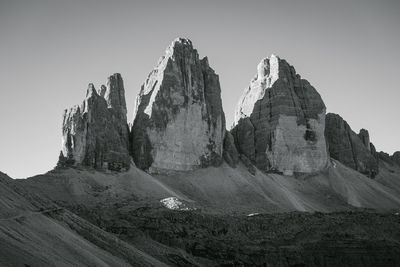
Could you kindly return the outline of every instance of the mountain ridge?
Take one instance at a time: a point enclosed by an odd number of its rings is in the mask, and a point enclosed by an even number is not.
[[[275,55],[263,59],[257,67],[257,72],[238,104],[236,126],[228,132],[226,128],[218,74],[210,67],[207,56],[201,60],[190,39],[178,38],[173,41],[143,84],[136,100],[133,122],[128,125],[124,83],[119,73],[109,76],[107,84],[97,89],[89,83],[83,103],[64,112],[62,132],[62,148],[57,166],[45,174],[15,180],[0,172],[0,264],[8,265],[159,266],[318,266],[395,266],[400,260],[400,151],[391,155],[376,151],[367,130],[355,133],[343,118],[336,114],[326,113],[326,107],[317,90],[297,73],[292,65]]]

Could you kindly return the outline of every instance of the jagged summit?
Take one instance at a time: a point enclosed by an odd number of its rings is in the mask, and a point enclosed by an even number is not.
[[[125,97],[125,92],[122,78],[120,74],[116,73],[108,77],[108,80],[106,90],[104,94],[104,98],[106,99],[108,107],[111,108],[118,110],[119,114],[121,115],[125,115],[125,121],[126,119],[126,115],[127,111]]]
[[[149,104],[144,111],[147,114],[151,117],[152,113],[152,105],[159,90],[161,85],[160,81],[164,78],[163,76],[168,64],[169,60],[172,62],[177,62],[181,61],[185,59],[189,62],[191,61],[195,62],[199,62],[199,56],[196,49],[194,49],[192,43],[189,39],[185,38],[175,38],[167,48],[164,55],[160,57],[156,66],[149,74],[146,80],[142,86],[136,101],[134,115],[134,119],[140,105],[137,101],[141,101],[141,95],[146,95],[151,94],[151,99],[150,97]],[[208,58],[203,58],[207,65],[208,67]]]
[[[330,116],[330,124],[325,127],[325,117],[326,107],[318,92],[307,80],[303,79],[287,61],[274,54],[260,61],[255,75],[241,97],[235,112],[234,126],[230,132],[225,131],[225,117],[222,107],[219,77],[210,66],[207,57],[200,59],[197,51],[190,40],[186,38],[176,38],[169,46],[143,84],[136,99],[133,122],[128,126],[124,84],[120,74],[116,73],[108,77],[106,85],[101,85],[98,92],[92,82],[88,85],[86,97],[82,104],[65,111],[63,122],[63,138],[59,166],[71,166],[82,165],[100,169],[123,170],[129,168],[132,157],[137,167],[152,173],[169,173],[177,171],[187,171],[210,166],[220,166],[223,158],[232,167],[236,167],[240,159],[248,168],[251,173],[255,174],[257,168],[265,172],[276,172],[291,175],[295,173],[311,173],[321,171],[329,165],[329,150],[332,157],[372,178],[378,173],[379,158],[392,164],[400,161],[400,154],[389,156],[382,152],[378,154],[369,138],[368,130],[362,129],[357,135],[348,127],[344,127],[343,119]],[[346,144],[346,152],[340,149]],[[339,133],[341,125],[345,130]]]
[[[192,48],[193,48],[193,45],[191,40],[187,38],[182,37],[178,37],[176,38],[172,41],[170,46],[167,48],[170,49],[171,47],[180,46],[178,45],[188,46]]]
[[[285,103],[278,103],[279,107],[286,109],[284,111],[291,114],[295,114],[300,111],[301,115],[309,115],[316,117],[314,113],[319,113],[326,108],[319,94],[310,84],[307,80],[301,79],[300,75],[296,73],[295,68],[284,59],[282,59],[276,55],[272,54],[270,57],[263,58],[257,66],[257,72],[253,79],[251,80],[250,85],[244,92],[240,99],[235,112],[234,127],[241,118],[250,117],[251,113],[253,112],[255,103],[264,98],[266,91],[271,88],[280,89],[281,95],[276,96],[280,98],[284,97],[286,87],[291,88],[311,88],[314,90],[296,90],[292,93],[299,94],[296,101],[304,102],[302,106],[306,106],[307,102],[314,101],[313,105],[307,105],[307,109],[302,109],[298,110],[298,103],[293,103],[293,105]],[[303,95],[306,91],[313,91],[313,94]],[[281,79],[280,84],[274,87],[274,83]],[[312,97],[313,99],[308,99],[305,97]],[[282,87],[282,83],[287,84]],[[309,114],[304,114],[305,111]]]
[[[87,90],[86,97],[87,98],[92,96],[92,94],[96,94],[97,95],[96,89],[95,88],[93,84],[94,83],[89,83],[88,86]]]
[[[324,169],[328,163],[328,155],[324,138],[325,116],[325,105],[315,88],[306,80],[302,79],[292,66],[277,56],[271,54],[270,58],[265,58],[257,65],[257,72],[242,96],[236,109],[234,127],[232,131],[239,152],[243,154],[255,164],[260,170],[282,172],[289,175],[295,172],[310,173]]]
[[[132,154],[136,165],[143,169],[147,169],[151,172],[160,172],[189,170],[221,163],[223,140],[225,133],[225,117],[222,109],[220,85],[218,75],[209,67],[207,58],[200,59],[196,49],[194,49],[191,41],[183,38],[176,38],[166,50],[165,56],[161,57],[156,67],[151,72],[142,86],[136,101],[132,134]]]
[[[107,87],[102,86],[98,94],[92,82],[89,84],[87,89],[86,98],[80,106],[77,105],[70,109],[65,111],[63,120],[62,135],[62,150],[59,159],[58,166],[73,166],[82,165],[102,169],[119,170],[129,168],[130,162],[129,149],[129,134],[126,119],[126,106],[124,92],[123,82],[120,74],[115,74],[109,77]]]
[[[100,89],[98,90],[98,94],[103,97],[105,96],[105,91],[106,93],[107,87],[105,85],[101,85]]]

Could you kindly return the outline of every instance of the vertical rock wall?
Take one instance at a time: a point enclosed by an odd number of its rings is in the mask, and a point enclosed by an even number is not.
[[[220,165],[222,158],[223,141],[225,134],[225,117],[222,109],[220,84],[218,76],[209,65],[207,58],[200,59],[190,40],[181,38],[175,40],[167,49],[165,55],[159,61],[155,69],[151,72],[143,85],[137,98],[132,131],[132,156],[137,166],[155,173],[160,173],[172,171],[184,171],[212,165]]]

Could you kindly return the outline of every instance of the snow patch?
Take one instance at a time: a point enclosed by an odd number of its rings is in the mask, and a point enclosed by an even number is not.
[[[164,207],[165,207],[172,210],[179,210],[183,211],[194,210],[194,209],[189,207],[184,203],[176,197],[170,197],[160,200],[160,202]]]

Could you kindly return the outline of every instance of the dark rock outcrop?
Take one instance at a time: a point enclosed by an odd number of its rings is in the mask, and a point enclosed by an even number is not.
[[[396,163],[396,164],[400,166],[400,151],[396,151],[391,157],[392,161]]]
[[[113,206],[113,212],[93,209],[82,213],[81,209],[78,214],[94,222],[100,218],[103,227],[123,238],[130,240],[139,233],[151,238],[155,244],[160,243],[164,245],[163,252],[169,247],[178,248],[180,253],[174,257],[173,266],[192,266],[204,261],[206,266],[248,266],[315,267],[323,266],[327,267],[348,266],[354,267],[381,266],[397,266],[400,259],[400,247],[399,242],[400,230],[397,216],[386,213],[359,212],[303,213],[254,214],[250,216],[230,216],[206,214],[194,211],[178,212],[165,209],[159,209],[141,208],[127,211],[123,209],[116,210]],[[188,262],[193,258],[197,259],[194,263]],[[180,264],[175,263],[180,258]],[[182,251],[187,253],[185,258]],[[161,256],[158,250],[156,255]]]
[[[328,163],[328,157],[324,135],[325,121],[325,106],[319,94],[309,82],[303,79],[296,73],[295,68],[273,54],[270,58],[263,59],[258,66],[258,71],[240,100],[236,110],[234,127],[232,131],[239,153],[243,154],[262,171],[275,171],[290,175],[295,172],[308,173],[319,171],[325,168]]]
[[[377,152],[378,158],[378,159],[386,162],[392,164],[394,164],[394,162],[393,162],[391,157],[388,153],[381,151],[379,152]]]
[[[200,59],[190,40],[178,38],[167,49],[165,55],[159,61],[155,69],[151,72],[142,87],[136,101],[135,115],[132,130],[132,155],[136,165],[140,168],[153,173],[164,173],[172,171],[185,171],[212,165],[218,165],[222,162],[223,144],[225,133],[225,117],[222,109],[220,84],[218,76],[209,65],[207,58]]]
[[[223,149],[223,157],[228,164],[232,167],[236,167],[236,166],[239,162],[239,155],[234,142],[234,139],[231,133],[227,131],[226,131],[224,140]]]
[[[370,151],[373,156],[378,163],[379,161],[379,153],[377,152],[375,147],[373,143],[371,141],[370,143]]]
[[[392,165],[395,164],[400,166],[400,151],[397,151],[392,154],[394,155],[389,155],[388,153],[381,151],[377,153],[379,160],[382,160]]]
[[[371,146],[369,134],[368,130],[364,129],[360,129],[360,132],[359,130],[358,136],[364,145],[367,149],[367,150],[371,151]]]
[[[356,170],[372,178],[378,173],[378,162],[375,156],[371,152],[371,148],[368,131],[362,129],[358,135],[354,132],[352,130],[346,121],[337,114],[328,113],[326,117],[326,125],[325,134],[328,145],[330,156],[347,166]],[[374,146],[372,150],[375,150]]]
[[[123,81],[120,74],[114,74],[108,78],[107,87],[102,86],[98,94],[93,85],[89,84],[87,91],[86,98],[82,104],[65,111],[64,115],[62,131],[62,150],[59,159],[58,167],[80,165],[92,167],[99,169],[120,170],[128,169],[130,164],[129,145],[129,131],[127,126],[126,109]]]

